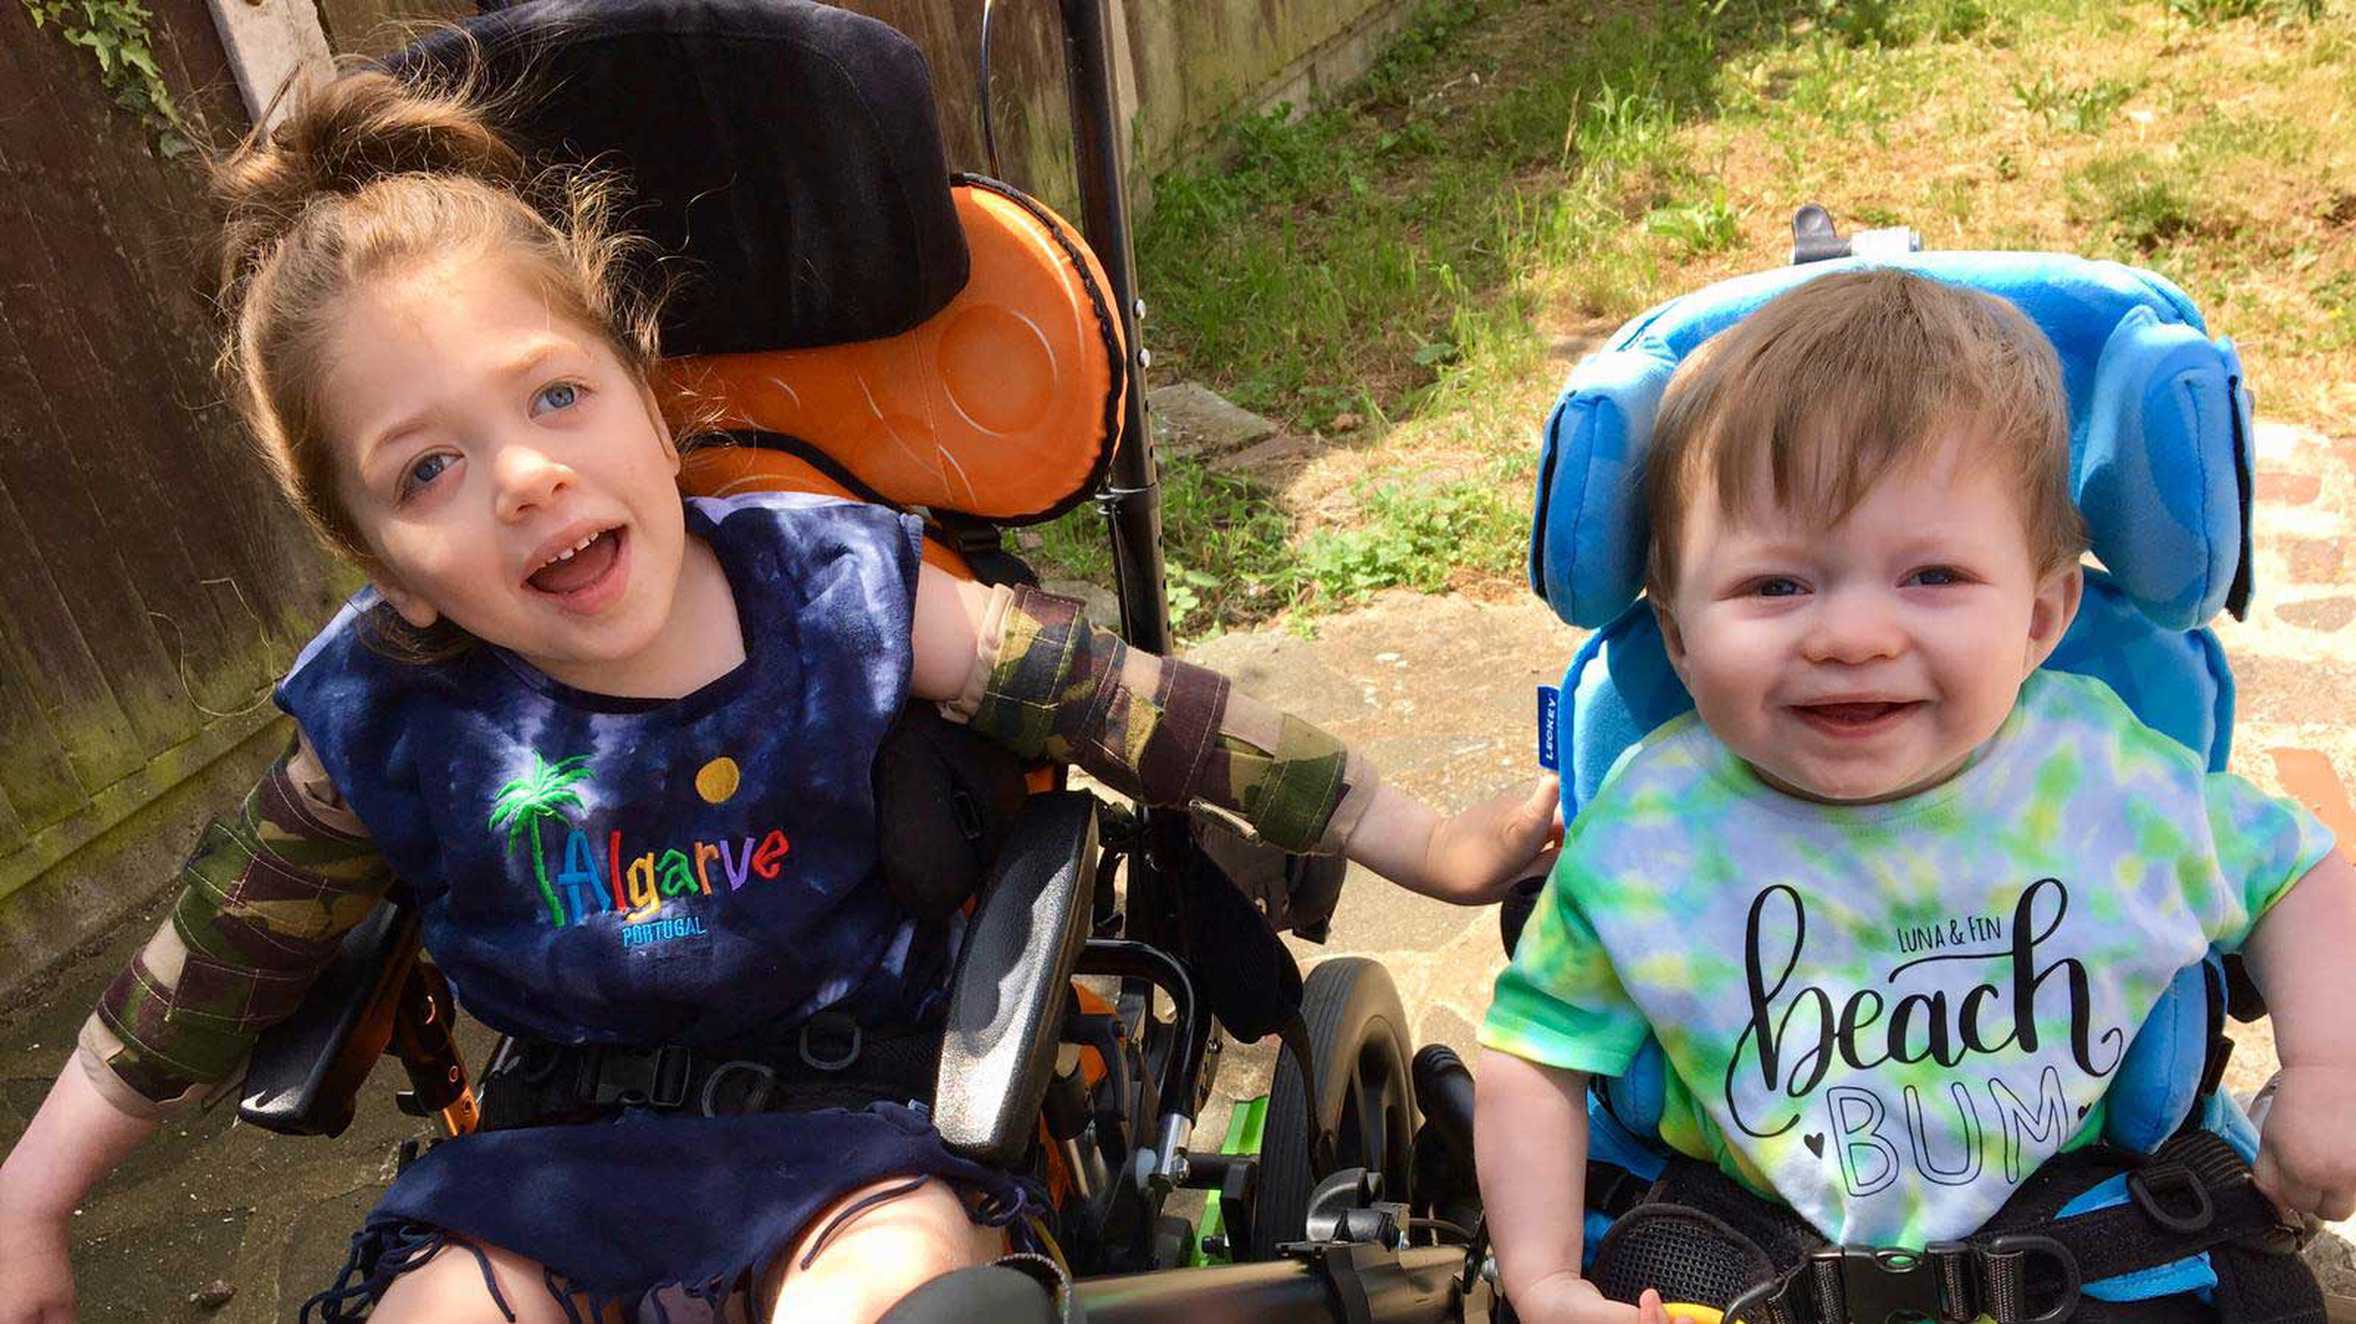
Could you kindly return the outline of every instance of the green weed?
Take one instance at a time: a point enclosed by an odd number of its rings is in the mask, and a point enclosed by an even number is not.
[[[2195,26],[2206,26],[2228,21],[2261,18],[2280,24],[2312,22],[2323,17],[2327,12],[2328,0],[2165,0],[2165,10],[2173,17]]]
[[[1405,587],[1428,593],[1445,590],[1459,565],[1492,571],[1509,567],[1521,552],[1526,513],[1518,502],[1509,503],[1491,483],[1455,482],[1430,491],[1387,485],[1361,492],[1361,522],[1354,528],[1319,531],[1304,542],[1300,556],[1306,578],[1326,600],[1349,603],[1384,588]]]
[[[2141,88],[2137,83],[2105,78],[2083,86],[2069,86],[2056,79],[2050,71],[2040,70],[2033,80],[2012,82],[2013,93],[2025,110],[2040,117],[2049,126],[2056,126],[2078,133],[2096,135],[2103,132],[2115,112]]]
[[[1645,218],[1646,229],[1679,245],[1687,256],[1720,252],[1734,247],[1741,239],[1740,215],[1721,194],[1713,199],[1696,203],[1654,209]]]
[[[2200,229],[2200,217],[2191,192],[2179,177],[2182,163],[2163,163],[2142,152],[2099,156],[2065,182],[2072,220],[2105,227],[2118,244],[2144,255]]]

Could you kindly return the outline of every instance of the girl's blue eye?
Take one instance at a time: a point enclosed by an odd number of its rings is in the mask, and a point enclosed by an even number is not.
[[[1910,578],[1913,582],[1926,586],[1948,586],[1963,582],[1963,576],[1953,568],[1944,566],[1933,566],[1916,571]]]
[[[437,452],[420,457],[405,474],[404,492],[413,492],[431,483],[449,466],[453,457],[446,453]]]
[[[547,410],[552,411],[568,409],[578,402],[581,392],[577,384],[570,382],[557,382],[544,387],[534,398],[534,413],[542,412],[543,407]]]
[[[1756,596],[1767,597],[1781,597],[1798,595],[1802,590],[1798,582],[1790,578],[1777,576],[1763,579],[1754,584],[1752,590]]]

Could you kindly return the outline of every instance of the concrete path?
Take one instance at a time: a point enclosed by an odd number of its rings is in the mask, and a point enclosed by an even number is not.
[[[387,1178],[394,1144],[420,1129],[388,1106],[398,1072],[388,1067],[374,1081],[360,1124],[340,1142],[282,1140],[230,1124],[226,1108],[176,1121],[80,1213],[77,1264],[86,1321],[282,1320],[341,1263],[344,1241]],[[1530,598],[1495,603],[1395,595],[1322,622],[1314,640],[1277,630],[1219,638],[1194,653],[1253,691],[1361,743],[1397,783],[1452,808],[1526,775],[1532,763],[1534,685],[1557,677],[1578,639]],[[2258,605],[2248,622],[2221,627],[2243,682],[2235,767],[2261,782],[2300,794],[2356,840],[2344,785],[2356,784],[2356,729],[2346,718],[2356,687],[2356,558],[2347,548],[2356,524],[2356,442],[2268,428],[2260,438]],[[1467,1053],[1501,959],[1493,911],[1458,911],[1359,876],[1347,887],[1329,945],[1298,948],[1305,962],[1353,952],[1383,959],[1399,984],[1419,1042],[1444,1041]],[[87,951],[0,1025],[0,1146],[13,1145],[99,989],[157,919],[149,915]],[[1241,1047],[1227,1054],[1219,1092],[1227,1099],[1266,1088],[1267,1051]],[[2228,1081],[2237,1089],[2253,1089],[2271,1069],[2271,1044],[2262,1030],[2245,1034]],[[2342,1292],[2356,1292],[2356,1259],[2344,1240],[2326,1239],[2316,1256]],[[211,1311],[188,1300],[218,1282],[235,1293]]]

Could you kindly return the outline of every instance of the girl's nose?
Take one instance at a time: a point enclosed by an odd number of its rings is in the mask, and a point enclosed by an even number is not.
[[[570,485],[574,476],[570,469],[538,446],[525,443],[511,443],[501,446],[494,462],[497,513],[503,520],[513,520],[544,506]]]
[[[1810,661],[1854,665],[1895,656],[1904,648],[1904,634],[1888,605],[1863,592],[1831,592],[1821,598],[1802,643],[1804,656]]]

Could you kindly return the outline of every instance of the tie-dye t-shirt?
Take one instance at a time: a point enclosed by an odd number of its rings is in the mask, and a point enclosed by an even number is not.
[[[277,694],[423,914],[423,940],[469,1010],[496,1029],[558,1041],[737,1047],[783,1034],[818,1010],[840,1005],[871,1026],[919,1019],[936,1000],[950,954],[947,928],[914,922],[879,881],[874,756],[907,698],[920,522],[879,507],[799,495],[753,494],[687,502],[686,529],[716,553],[736,602],[746,658],[737,668],[679,699],[629,699],[590,693],[557,682],[510,654],[487,646],[430,666],[390,659],[369,646],[365,592],[303,652]]]
[[[2309,814],[2229,774],[2209,774],[2188,750],[2141,724],[2108,687],[2080,676],[2037,671],[2003,727],[1957,777],[1905,800],[1856,807],[1813,804],[1771,790],[1689,713],[1641,741],[1579,816],[1480,1033],[1484,1044],[1548,1066],[1614,1077],[1651,1035],[1670,1064],[1661,1134],[1667,1144],[1787,1202],[1835,1242],[1916,1247],[1976,1230],[2049,1155],[2100,1132],[2105,1090],[2134,1034],[2174,975],[2212,948],[2233,951],[2268,907],[2330,849],[2330,833]]]

